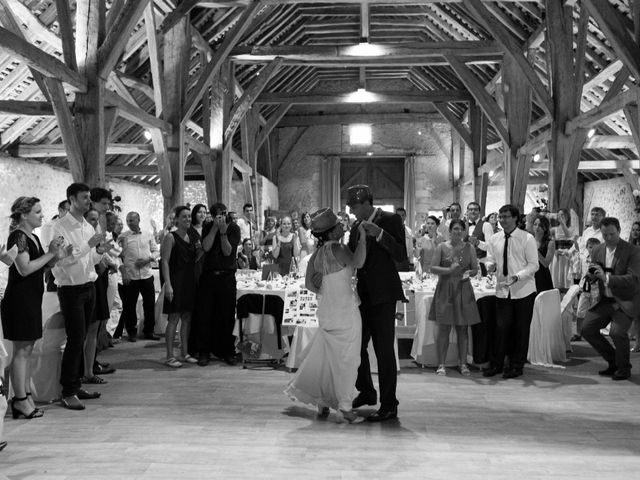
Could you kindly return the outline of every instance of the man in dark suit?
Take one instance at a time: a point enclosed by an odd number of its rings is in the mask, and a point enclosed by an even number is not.
[[[598,246],[593,250],[587,276],[592,281],[597,279],[601,298],[588,312],[583,322],[581,334],[608,363],[608,367],[598,373],[604,376],[612,376],[612,380],[624,380],[629,378],[631,369],[630,358],[630,345],[628,331],[634,318],[640,310],[640,249],[620,239],[620,224],[617,218],[607,217],[601,221],[601,231],[605,243]],[[614,346],[600,333],[601,329],[611,322],[609,335]]]
[[[385,212],[373,206],[373,197],[368,185],[358,185],[349,188],[347,204],[358,220],[351,229],[348,247],[354,252],[358,243],[359,232],[358,228],[361,223],[367,236],[365,264],[357,272],[358,283],[357,290],[361,300],[360,310],[363,324],[361,358],[356,385],[359,395],[353,400],[353,408],[377,404],[377,395],[372,379],[367,348],[371,338],[378,364],[381,408],[367,418],[371,421],[383,421],[397,417],[397,408],[398,402],[396,398],[397,370],[394,347],[395,339],[395,313],[397,300],[406,301],[396,266],[396,262],[401,263],[406,261],[405,233],[401,217],[397,214]]]

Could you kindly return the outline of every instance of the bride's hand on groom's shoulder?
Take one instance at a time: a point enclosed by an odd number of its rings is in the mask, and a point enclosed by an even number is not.
[[[367,236],[377,237],[382,229],[379,226],[372,222],[366,221],[362,221],[359,227],[363,229]]]

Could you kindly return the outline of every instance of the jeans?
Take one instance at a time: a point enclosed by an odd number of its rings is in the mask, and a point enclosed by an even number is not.
[[[589,343],[611,366],[615,365],[619,369],[626,370],[631,368],[630,357],[630,343],[628,333],[632,323],[632,318],[626,315],[615,303],[602,301],[589,311],[588,310],[582,325],[581,334]],[[615,348],[611,344],[599,331],[611,322],[609,334]]]
[[[84,364],[83,360],[84,344],[87,329],[90,322],[92,322],[95,305],[95,291],[94,282],[76,286],[60,286],[57,291],[61,310],[65,323],[65,328],[67,340],[62,359],[60,382],[62,386],[62,397],[68,397],[76,394],[81,387],[81,379]],[[92,372],[87,372],[89,376]]]

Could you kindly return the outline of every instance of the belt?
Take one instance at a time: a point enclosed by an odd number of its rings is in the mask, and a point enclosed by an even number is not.
[[[87,288],[92,287],[94,286],[94,282],[87,282],[87,283],[79,285],[66,285],[58,286],[58,289],[83,289]]]
[[[216,276],[224,275],[235,274],[236,271],[234,270],[224,270],[220,271],[216,270],[217,271],[208,271],[206,272],[210,274]]]

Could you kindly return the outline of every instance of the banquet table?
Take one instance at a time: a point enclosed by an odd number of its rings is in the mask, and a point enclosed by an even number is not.
[[[415,294],[415,314],[416,328],[411,353],[416,362],[424,366],[437,366],[436,339],[436,324],[428,319],[429,310],[434,297],[436,281],[432,279],[415,286],[413,290]],[[469,353],[475,350],[474,341],[477,345],[478,352],[474,352],[473,358],[469,355],[468,363],[482,363],[488,361],[487,340],[493,337],[489,328],[495,315],[495,288],[484,277],[481,281],[475,279],[471,280],[482,321],[479,325],[471,327],[472,333],[469,337]],[[445,362],[446,365],[458,365],[458,352],[455,328],[451,328],[450,343]]]

